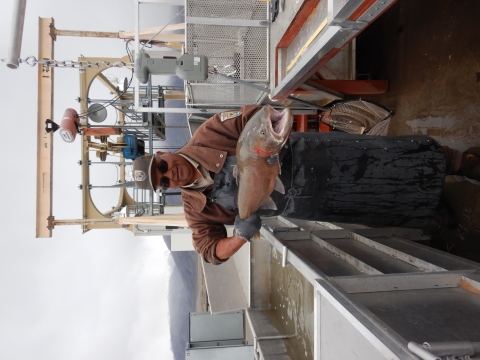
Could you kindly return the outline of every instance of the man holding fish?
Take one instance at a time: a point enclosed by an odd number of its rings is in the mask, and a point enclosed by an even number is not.
[[[141,189],[180,188],[187,221],[193,233],[193,245],[208,263],[221,264],[255,236],[261,227],[261,216],[283,216],[307,220],[342,222],[381,226],[397,226],[423,228],[434,216],[439,203],[445,175],[456,174],[480,180],[480,158],[441,146],[429,136],[400,136],[396,137],[353,135],[340,132],[320,133],[291,133],[293,117],[289,109],[278,111],[268,105],[262,106],[248,105],[237,111],[228,111],[215,115],[204,123],[193,135],[187,145],[175,153],[163,152],[141,157],[134,161],[133,174],[137,187]],[[234,236],[228,238],[224,225],[235,225]]]

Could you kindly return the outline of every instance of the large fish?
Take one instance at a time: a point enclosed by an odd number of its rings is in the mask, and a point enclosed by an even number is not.
[[[287,140],[291,131],[293,123],[293,116],[290,109],[285,109],[281,112],[274,109],[269,105],[265,105],[248,121],[239,138],[236,150],[237,167],[234,171],[238,186],[238,202],[239,218],[246,219],[260,208],[269,209],[277,209],[270,195],[274,190],[284,193],[285,189],[278,176],[280,172],[280,165],[278,155],[281,149]]]

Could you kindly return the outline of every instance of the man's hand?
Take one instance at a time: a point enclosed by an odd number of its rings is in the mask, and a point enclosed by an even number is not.
[[[237,215],[235,219],[234,226],[234,235],[248,241],[256,234],[257,234],[261,227],[261,221],[260,216],[256,213],[244,220],[243,220]]]
[[[261,226],[261,221],[260,217],[256,212],[253,215],[246,219],[242,220],[237,216],[234,223],[235,227],[234,234],[232,237],[224,238],[218,241],[216,246],[215,255],[218,259],[223,260],[230,258],[234,254],[248,241],[260,230]]]

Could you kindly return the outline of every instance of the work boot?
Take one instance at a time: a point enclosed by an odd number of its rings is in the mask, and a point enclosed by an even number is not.
[[[470,153],[462,153],[462,157],[460,166],[458,170],[457,175],[464,176],[475,180],[480,181],[480,157],[474,154]]]

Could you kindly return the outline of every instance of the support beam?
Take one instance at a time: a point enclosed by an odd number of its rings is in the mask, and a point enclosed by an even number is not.
[[[150,37],[154,35],[160,31],[164,32],[180,30],[184,30],[185,28],[185,23],[181,23],[177,24],[172,24],[165,26],[161,26],[143,29],[139,29],[139,35],[142,37]],[[123,39],[128,38],[132,38],[133,40],[134,34],[135,36],[134,31],[121,31],[118,33],[119,37]]]
[[[97,78],[111,93],[119,95],[121,93],[116,86],[114,86],[106,76],[101,73],[100,72],[97,76]]]
[[[71,30],[66,30],[56,29],[52,24],[51,30],[51,34],[54,39],[58,36],[90,37],[110,38],[125,39],[133,39],[134,35],[134,31],[123,31],[115,32],[95,31]],[[175,40],[167,40],[169,41],[184,41],[183,34],[165,34],[165,32],[185,29],[185,23],[167,25],[166,27],[162,26],[144,29],[140,30],[140,40],[150,40],[155,34],[159,35],[160,29],[162,35],[176,35],[176,36],[166,38]],[[163,40],[160,35],[154,39]]]
[[[162,4],[176,6],[185,6],[185,0],[138,0],[138,3],[145,3],[158,4]]]
[[[141,225],[139,224],[147,225],[145,224],[154,225],[177,226],[182,226],[187,227],[189,226],[186,220],[184,213],[180,213],[176,214],[168,214],[152,216],[130,217],[123,217],[118,219],[119,225]]]
[[[6,63],[7,67],[13,69],[17,69],[19,65],[19,60],[21,52],[21,48],[25,15],[26,4],[26,0],[16,0],[14,2],[12,20],[11,30],[7,56]]]
[[[51,219],[51,227],[53,228],[56,226],[80,225],[82,226],[89,225],[97,225],[110,224],[114,223],[117,224],[118,222],[116,219],[112,218],[107,218],[105,219],[77,219],[59,220]]]
[[[54,67],[48,68],[38,65],[38,107],[37,130],[37,170],[36,193],[36,238],[47,238],[52,236],[51,228],[49,229],[48,219],[52,216],[52,203],[53,143],[53,133],[47,133],[45,130],[45,119],[53,119]],[[54,24],[53,18],[39,18],[39,59],[54,59],[54,41],[50,34],[50,26]]]
[[[119,33],[117,32],[107,32],[93,31],[71,30],[60,30],[53,27],[52,30],[52,34],[56,36],[64,36],[85,37],[91,37],[112,38],[119,38]]]

